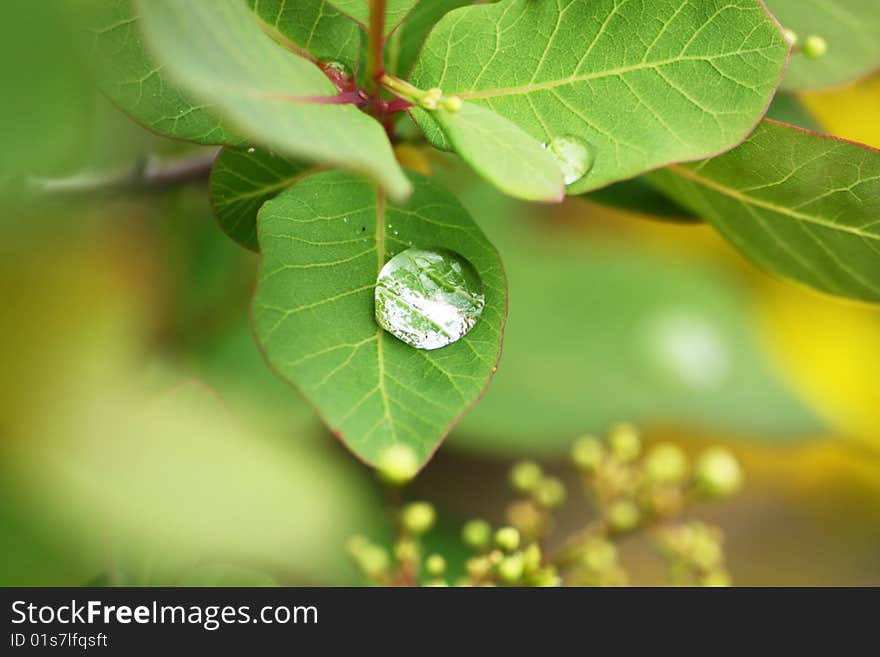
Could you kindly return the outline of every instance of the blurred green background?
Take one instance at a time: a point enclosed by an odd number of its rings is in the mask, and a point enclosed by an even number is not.
[[[270,374],[251,338],[247,317],[258,261],[216,229],[204,181],[162,191],[105,195],[34,191],[51,179],[80,188],[108,174],[124,176],[141,165],[211,152],[153,136],[127,119],[94,90],[82,53],[88,49],[57,4],[10,2],[0,11],[0,70],[5,88],[0,110],[0,188],[2,321],[0,343],[0,585],[128,584],[132,585],[349,584],[360,582],[345,556],[345,539],[356,532],[385,538],[391,534],[381,487],[324,429],[294,391]],[[580,198],[555,207],[529,206],[502,199],[448,158],[407,147],[400,159],[432,172],[459,195],[502,253],[510,284],[510,317],[500,370],[484,399],[453,433],[407,495],[435,501],[441,515],[440,542],[472,515],[499,521],[508,497],[503,478],[512,458],[534,456],[564,476],[567,447],[582,432],[599,432],[620,419],[639,423],[649,442],[670,439],[690,449],[723,442],[743,461],[747,482],[744,494],[695,511],[726,530],[729,566],[738,585],[880,585],[880,309],[824,296],[761,274],[700,224],[655,221]],[[880,147],[880,77],[843,88],[799,97],[801,115],[832,133]],[[623,557],[636,584],[662,584],[663,564],[638,540],[625,544]],[[564,510],[559,533],[584,524],[585,508],[574,498]]]

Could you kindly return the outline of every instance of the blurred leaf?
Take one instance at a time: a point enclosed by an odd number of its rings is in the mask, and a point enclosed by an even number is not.
[[[820,35],[828,44],[827,52],[823,56],[813,59],[800,55],[792,56],[783,84],[784,88],[791,90],[815,89],[839,85],[865,75],[880,68],[880,5],[874,0],[766,0],[768,6],[785,28],[793,30],[797,34],[801,45],[809,35]]]
[[[0,181],[10,175],[32,174],[55,175],[67,172],[81,164],[90,133],[93,95],[92,87],[79,55],[71,16],[55,3],[34,3],[27,0],[7,0],[0,4],[0,77],[3,81],[3,98],[0,104]],[[0,186],[0,200],[4,190]]]
[[[650,180],[663,191],[710,221],[725,237],[763,268],[837,295],[880,302],[880,151],[765,120],[743,145],[722,156],[696,164],[674,166],[651,175]]]
[[[90,5],[96,8],[90,15],[89,22],[94,41],[94,63],[98,79],[104,91],[114,102],[147,128],[173,137],[208,144],[235,143],[239,141],[211,112],[212,108],[193,101],[170,82],[165,72],[146,51],[140,33],[140,21],[133,7],[133,0],[108,0]]]
[[[365,27],[369,25],[370,17],[370,0],[327,0],[327,3]],[[384,28],[385,34],[389,33],[402,22],[418,0],[386,0]]]
[[[445,94],[484,104],[545,143],[560,137],[576,138],[593,150],[595,163],[588,175],[570,185],[568,192],[577,195],[673,162],[706,157],[730,148],[744,138],[763,114],[779,82],[786,61],[787,45],[778,27],[760,2],[753,0],[707,0],[697,3],[684,0],[662,3],[616,2],[612,0],[570,0],[565,3],[512,0],[460,9],[442,19],[429,35],[412,75],[413,83],[420,87],[442,87]],[[415,114],[432,143],[437,131]]]
[[[358,60],[360,48],[360,30],[350,20],[333,9],[330,3],[324,0],[297,0],[293,2],[286,0],[247,0],[248,4],[264,24],[264,28],[272,31],[277,30],[284,38],[305,54],[320,61],[336,61],[353,69]]]
[[[338,460],[303,434],[283,434],[266,428],[247,411],[239,421],[203,386],[187,386],[151,404],[150,383],[144,372],[145,345],[153,324],[145,319],[151,308],[143,259],[157,256],[149,240],[125,238],[124,225],[115,214],[102,221],[31,222],[29,237],[4,242],[0,273],[6,307],[19,320],[0,326],[0,417],[0,481],[16,515],[11,517],[0,503],[0,522],[10,529],[0,549],[0,561],[15,569],[10,580],[21,583],[70,584],[89,581],[109,557],[122,563],[143,563],[148,555],[175,563],[193,561],[262,570],[299,582],[340,583],[348,576],[343,544],[352,531],[373,531],[377,507],[367,484],[345,459]],[[31,570],[34,557],[50,560],[40,575]],[[234,254],[247,255],[219,236],[220,241]],[[120,549],[108,556],[110,542]],[[165,379],[180,380],[173,371]]]
[[[764,118],[766,118],[796,126],[802,128],[819,132],[823,131],[822,127],[796,95],[780,91],[774,98]]]
[[[193,95],[213,104],[243,134],[284,155],[338,166],[378,180],[394,198],[406,197],[411,187],[396,161],[384,131],[378,123],[351,105],[315,102],[316,98],[330,98],[336,95],[335,87],[317,66],[284,50],[261,31],[254,16],[243,3],[233,0],[191,0],[183,4],[172,0],[152,0],[138,4],[146,37],[158,62]]]
[[[880,148],[880,123],[877,119],[880,114],[880,75],[876,75],[858,83],[839,89],[801,94],[800,99],[805,106],[819,121],[823,126],[825,131],[837,136],[864,143],[876,148]]]
[[[263,203],[318,169],[314,167],[269,154],[261,150],[251,152],[228,148],[224,148],[216,160],[212,169],[210,182],[212,202],[217,220],[223,232],[242,246],[253,251],[259,251],[256,228],[257,214]]]
[[[702,221],[691,212],[659,192],[642,178],[629,179],[589,193],[583,196],[584,200],[639,214],[651,218],[685,223]]]
[[[754,330],[744,290],[712,267],[661,255],[653,248],[618,239],[526,224],[522,208],[490,200],[496,196],[473,190],[464,200],[503,251],[512,294],[503,357],[497,375],[482,401],[458,426],[450,444],[466,450],[489,452],[506,456],[564,452],[579,433],[604,431],[611,423],[626,419],[645,425],[723,431],[789,440],[816,433],[822,425],[773,370]]]
[[[405,206],[387,204],[374,187],[340,172],[327,172],[310,176],[263,206],[258,221],[263,260],[253,308],[254,328],[262,349],[275,370],[298,387],[331,428],[361,458],[372,463],[387,446],[403,442],[411,447],[424,462],[460,416],[474,403],[488,383],[500,353],[507,290],[497,252],[454,198],[427,178],[412,176],[417,191]],[[374,318],[374,291],[378,272],[389,258],[410,246],[449,248],[472,262],[485,286],[486,304],[481,318],[467,336],[439,350],[427,351],[410,347],[379,328]]]
[[[424,43],[430,31],[444,15],[453,9],[474,3],[473,0],[417,0],[416,4],[407,16],[405,21],[390,35],[386,48],[386,67],[391,74],[405,77],[409,74]]]
[[[459,111],[451,112],[442,109],[434,112],[433,116],[456,151],[475,171],[502,191],[513,197],[535,201],[560,201],[565,195],[563,176],[558,164],[549,151],[543,148],[541,144],[513,123],[484,107],[465,102]]]

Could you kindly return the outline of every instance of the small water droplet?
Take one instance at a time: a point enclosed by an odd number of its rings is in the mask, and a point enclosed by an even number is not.
[[[409,345],[421,349],[429,350],[441,348],[460,339],[470,331],[477,322],[484,308],[485,299],[482,281],[472,264],[462,256],[445,248],[424,249],[410,248],[396,255],[385,264],[378,277],[375,290],[375,314],[377,322],[382,328]]]
[[[248,155],[249,154],[251,154],[255,153],[255,150],[257,150],[253,147],[249,147],[247,150]]]
[[[565,185],[570,185],[582,179],[592,168],[595,160],[594,149],[586,142],[577,137],[571,136],[563,136],[552,139],[549,143],[542,144],[544,148],[550,151],[562,171]]]
[[[348,223],[348,217],[344,217],[343,219],[344,223]]]

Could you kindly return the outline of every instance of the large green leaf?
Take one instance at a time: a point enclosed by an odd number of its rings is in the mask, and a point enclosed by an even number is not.
[[[163,66],[158,65],[146,51],[140,34],[139,20],[130,0],[108,0],[96,4],[90,17],[91,29],[94,35],[94,62],[97,77],[102,89],[112,101],[131,115],[136,120],[153,131],[173,137],[203,143],[234,143],[238,141],[209,110],[208,105],[190,99],[169,81]]]
[[[255,251],[259,250],[256,231],[257,213],[264,202],[270,199],[308,174],[314,172],[318,168],[253,149],[245,151],[232,148],[224,148],[216,159],[211,172],[210,182],[211,198],[217,220],[221,228],[226,234],[245,248]]]
[[[412,189],[395,159],[386,135],[380,124],[353,106],[314,101],[328,99],[336,94],[335,87],[320,70],[309,61],[291,54],[264,34],[245,4],[236,0],[193,0],[183,3],[172,0],[148,0],[138,4],[148,43],[158,60],[190,93],[209,102],[244,135],[269,148],[288,156],[340,167],[368,176],[381,183],[394,198],[404,198]]]
[[[359,23],[365,28],[369,25],[370,13],[370,0],[327,0],[329,4]],[[384,32],[388,34],[398,26],[406,17],[418,0],[386,0]]]
[[[725,271],[702,260],[664,254],[630,239],[587,232],[582,227],[548,230],[545,222],[529,222],[528,208],[492,199],[498,194],[474,191],[463,200],[503,254],[512,295],[502,361],[491,386],[480,403],[454,431],[449,447],[503,455],[558,454],[567,450],[577,434],[603,431],[615,421],[630,420],[651,427],[694,429],[786,441],[817,434],[823,425],[773,368],[773,360],[761,341],[749,309],[747,290]]]
[[[422,461],[426,460],[459,417],[476,402],[491,377],[500,353],[506,310],[506,286],[497,252],[459,203],[433,181],[413,176],[415,194],[405,206],[386,203],[374,186],[341,172],[324,172],[310,176],[263,206],[258,224],[263,259],[253,309],[254,331],[271,366],[301,391],[337,435],[362,459],[373,463],[384,448],[401,442],[412,447]],[[470,333],[449,346],[431,352],[411,347],[379,329],[374,318],[374,289],[378,273],[388,259],[410,246],[447,248],[462,255],[473,264],[485,285],[486,303],[482,316]]]
[[[410,72],[426,38],[431,30],[444,15],[453,9],[470,4],[474,4],[474,0],[418,0],[403,24],[399,26],[390,37],[386,46],[386,66],[389,72],[395,75],[405,76]]]
[[[565,195],[565,187],[560,167],[548,151],[537,141],[510,121],[486,108],[472,103],[464,103],[460,110],[452,112],[441,109],[434,112],[433,116],[455,149],[475,170],[499,189],[514,197],[537,201],[561,201]]]
[[[765,120],[743,145],[722,156],[692,165],[677,165],[651,175],[650,180],[664,192],[713,223],[722,234],[763,268],[834,294],[880,302],[880,150]]]
[[[794,31],[802,41],[810,35],[819,35],[828,43],[828,50],[822,57],[811,59],[801,56],[795,56],[790,63],[783,84],[786,89],[814,89],[838,85],[865,75],[880,68],[880,4],[875,0],[767,0],[767,4],[784,26]]]
[[[349,19],[338,12],[324,0],[247,0],[249,5],[262,22],[264,29],[272,33],[277,31],[289,46],[311,58],[321,61],[338,61],[352,68],[356,65],[359,55],[361,40],[360,30]]]
[[[778,26],[758,0],[677,0],[647,3],[630,0],[561,0],[554,2],[507,0],[494,4],[460,8],[446,15],[431,33],[413,72],[412,81],[422,88],[441,86],[446,93],[484,104],[513,121],[541,142],[572,135],[592,147],[596,160],[590,173],[568,188],[569,193],[582,193],[669,163],[707,157],[731,148],[745,138],[764,112],[780,80],[787,56],[787,45]],[[430,139],[436,136],[429,123],[420,121]]]

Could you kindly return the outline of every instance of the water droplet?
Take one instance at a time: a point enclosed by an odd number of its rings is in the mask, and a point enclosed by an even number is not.
[[[426,249],[410,248],[396,255],[385,264],[378,277],[375,290],[375,313],[378,324],[394,336],[413,347],[428,350],[441,348],[460,339],[471,330],[481,316],[485,301],[482,281],[472,264],[459,254],[445,249]]]
[[[247,150],[248,155],[249,154],[251,154],[255,153],[255,150],[257,150],[253,147],[249,147]]]
[[[565,185],[571,185],[585,176],[593,166],[595,157],[593,148],[586,142],[574,136],[563,136],[552,139],[549,143],[542,144],[544,148],[550,151],[562,171]]]

